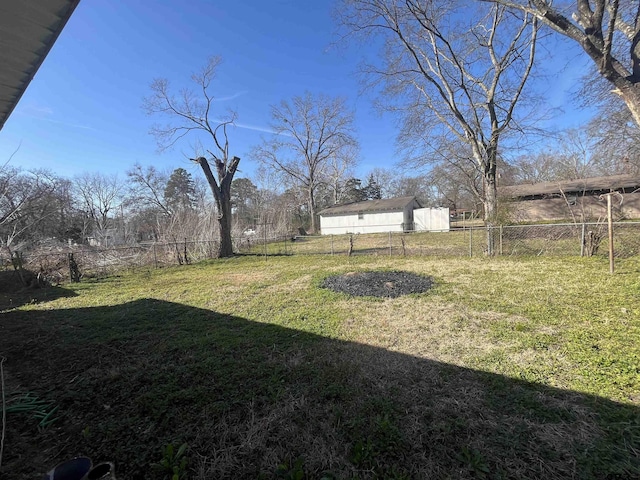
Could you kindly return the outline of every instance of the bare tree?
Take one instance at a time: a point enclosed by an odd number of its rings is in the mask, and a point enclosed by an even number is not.
[[[380,186],[380,195],[382,199],[394,197],[395,193],[395,180],[398,176],[398,172],[393,169],[384,168],[380,167],[376,167],[370,171],[367,177],[373,179],[376,184]]]
[[[129,184],[128,202],[134,206],[136,210],[147,208],[151,208],[157,210],[166,216],[170,216],[171,212],[164,199],[164,193],[168,180],[168,174],[159,171],[153,166],[143,167],[136,163],[127,173]]]
[[[434,202],[434,197],[430,188],[428,177],[425,175],[410,176],[402,175],[395,179],[393,183],[393,196],[396,197],[413,196],[426,207]]]
[[[358,148],[356,144],[351,147],[344,149],[340,154],[333,157],[329,163],[326,176],[327,187],[332,193],[332,200],[331,204],[335,204],[340,203],[345,184],[352,175],[358,158]]]
[[[598,175],[600,171],[598,159],[594,154],[596,140],[583,129],[569,129],[560,137],[560,154],[554,169],[557,173],[557,179],[577,179],[590,177]]]
[[[601,174],[607,175],[624,174],[640,174],[640,126],[634,121],[630,111],[623,106],[622,108],[607,108],[603,110],[590,121],[587,126],[587,132],[596,142],[594,153],[599,159],[601,167]]]
[[[91,220],[93,235],[97,238],[102,239],[106,236],[107,229],[115,227],[113,220],[117,213],[116,209],[121,205],[124,190],[124,184],[118,179],[117,175],[109,175],[98,173],[85,173],[74,177],[74,185],[78,202],[85,213],[87,218]]]
[[[283,101],[278,105],[271,107],[273,137],[265,140],[253,150],[252,156],[268,168],[277,170],[303,188],[306,192],[312,233],[317,230],[316,207],[316,189],[336,171],[335,162],[347,166],[352,164],[358,145],[353,135],[353,115],[347,108],[343,99],[307,93],[303,96],[295,96],[291,102]]]
[[[12,243],[27,227],[24,222],[25,212],[36,197],[37,190],[30,180],[24,176],[20,170],[5,164],[0,171],[0,228],[1,234],[0,241],[4,247],[9,247]]]
[[[470,209],[476,212],[481,211],[486,199],[485,190],[486,190],[485,173],[476,160],[469,144],[457,142],[441,143],[437,150],[432,150],[430,160],[437,165],[429,172],[429,183],[436,191],[436,196],[442,200],[445,190],[451,190],[453,182],[459,186],[452,190],[459,192],[464,199],[465,209]],[[495,163],[496,176],[495,181],[496,187],[499,179],[504,173],[504,165],[500,157],[496,154]],[[451,192],[446,197],[457,197],[458,195]],[[502,171],[498,174],[499,166]]]
[[[203,69],[190,77],[197,88],[197,93],[187,89],[180,91],[177,95],[171,92],[168,79],[156,79],[151,85],[151,96],[144,98],[143,107],[147,114],[164,116],[170,122],[165,125],[155,125],[150,132],[156,138],[160,151],[174,146],[179,140],[190,134],[204,133],[213,150],[206,150],[210,155],[210,160],[201,155],[191,160],[199,164],[214,196],[219,229],[219,245],[216,257],[228,257],[234,255],[231,234],[231,202],[230,189],[234,174],[237,170],[240,160],[237,156],[230,157],[227,127],[233,123],[236,117],[234,113],[228,114],[226,120],[219,120],[213,110],[215,99],[210,90],[211,85],[221,61],[221,57],[211,57]],[[209,161],[214,163],[216,176],[212,171]]]
[[[11,248],[22,242],[31,242],[53,237],[64,235],[69,225],[69,219],[71,207],[66,196],[69,182],[45,170],[37,170],[26,172],[6,164],[0,167],[0,245],[11,251]]]
[[[557,176],[556,165],[557,167],[558,152],[548,149],[532,155],[519,156],[513,160],[512,165],[515,170],[515,175],[513,180],[513,184],[532,184],[556,180]]]
[[[428,176],[428,183],[432,189],[436,204],[440,206],[445,206],[451,209],[453,214],[459,210],[474,210],[478,202],[476,193],[478,186],[481,182],[479,178],[475,178],[475,182],[467,176],[466,172],[462,171],[451,164],[441,164],[432,169]]]
[[[349,34],[384,36],[383,64],[367,66],[365,71],[372,79],[383,83],[387,95],[395,101],[389,106],[403,117],[403,129],[399,141],[415,157],[421,157],[424,162],[436,160],[430,156],[444,145],[458,142],[468,146],[477,170],[481,173],[484,187],[481,192],[485,209],[485,222],[493,223],[497,210],[496,174],[501,138],[511,130],[523,128],[514,116],[533,66],[538,28],[536,20],[528,13],[511,14],[504,6],[463,2],[404,0],[344,0],[341,21]]]
[[[576,42],[591,59],[598,72],[613,88],[612,92],[618,95],[622,98],[636,123],[640,126],[640,2],[636,0],[579,0],[568,2],[555,2],[544,0],[484,0],[497,2],[514,10],[533,15],[546,25],[562,35]]]
[[[513,184],[532,183],[578,179],[605,175],[630,174],[637,173],[640,165],[636,144],[640,137],[637,125],[624,122],[624,118],[630,118],[629,110],[625,109],[619,113],[622,118],[612,117],[603,119],[595,118],[586,125],[561,132],[558,136],[555,144],[550,144],[545,151],[529,156],[516,158],[512,164],[514,171]]]

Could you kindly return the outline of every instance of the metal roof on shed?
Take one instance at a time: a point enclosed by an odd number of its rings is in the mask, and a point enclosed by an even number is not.
[[[0,2],[0,131],[4,125],[55,42],[80,0],[8,0]]]
[[[612,191],[622,189],[636,188],[640,187],[640,176],[625,174],[621,175],[607,176],[580,179],[540,183],[534,184],[508,186],[500,188],[500,194],[505,197],[514,198],[559,194],[580,193],[594,191]]]
[[[354,214],[362,212],[391,211],[403,211],[406,206],[414,202],[420,207],[422,207],[414,196],[407,196],[388,199],[372,200],[337,205],[321,210],[318,214],[322,216],[350,214]]]

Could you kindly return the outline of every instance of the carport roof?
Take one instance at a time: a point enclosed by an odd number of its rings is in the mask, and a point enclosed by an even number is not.
[[[339,215],[359,213],[361,212],[390,211],[402,211],[408,205],[413,202],[415,202],[420,206],[421,206],[414,196],[408,196],[388,199],[362,201],[332,206],[321,211],[317,214],[326,216],[333,215]]]
[[[586,178],[574,180],[568,180],[500,187],[500,192],[501,196],[511,198],[517,198],[561,194],[568,194],[598,191],[613,191],[621,189],[637,188],[640,187],[640,176],[627,174],[606,176]]]
[[[80,0],[9,0],[0,3],[0,131],[4,125],[55,42]]]

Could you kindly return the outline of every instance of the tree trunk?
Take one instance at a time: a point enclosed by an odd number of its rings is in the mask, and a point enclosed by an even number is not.
[[[494,226],[497,215],[497,186],[496,182],[497,172],[497,164],[498,136],[495,132],[495,125],[492,133],[492,137],[486,148],[484,162],[478,162],[483,166],[484,214],[485,226]]]
[[[633,83],[626,79],[621,80],[613,83],[617,88],[613,92],[620,95],[631,113],[636,125],[640,126],[640,84],[636,83]]]
[[[231,210],[230,191],[224,192],[226,184],[223,184],[223,188],[220,189],[219,196],[219,202],[216,202],[218,210],[218,220],[220,235],[220,239],[217,256],[219,258],[229,257],[233,256],[233,247],[231,234],[232,218]]]
[[[495,254],[495,249],[494,228],[496,224],[497,214],[497,186],[496,182],[497,172],[497,137],[491,141],[486,150],[486,162],[484,166],[483,178],[484,196],[484,220],[487,231],[487,255],[491,256]]]
[[[233,256],[233,247],[231,235],[231,197],[230,193],[232,180],[240,160],[237,156],[228,163],[215,158],[220,183],[219,186],[214,176],[207,160],[203,156],[194,160],[201,166],[214,197],[218,213],[219,235],[219,246],[216,258],[220,258]]]
[[[314,234],[317,233],[316,210],[316,208],[313,189],[309,188],[309,196],[308,201],[310,216],[310,232]]]
[[[493,175],[486,174],[483,179],[485,192],[484,205],[484,220],[487,231],[487,255],[492,256],[495,254],[495,249],[494,228],[496,224],[497,210],[497,190],[494,171]]]
[[[497,189],[495,175],[485,175],[483,179],[484,183],[485,198],[484,199],[484,221],[487,226],[491,226],[495,225],[497,214]]]

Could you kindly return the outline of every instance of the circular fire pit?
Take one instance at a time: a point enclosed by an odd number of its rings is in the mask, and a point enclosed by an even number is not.
[[[345,274],[329,277],[324,280],[321,286],[336,292],[345,293],[354,296],[372,296],[386,298],[394,298],[403,295],[414,293],[422,293],[433,287],[434,283],[433,278],[418,275],[413,273],[398,271],[370,271],[368,272],[350,272]]]

